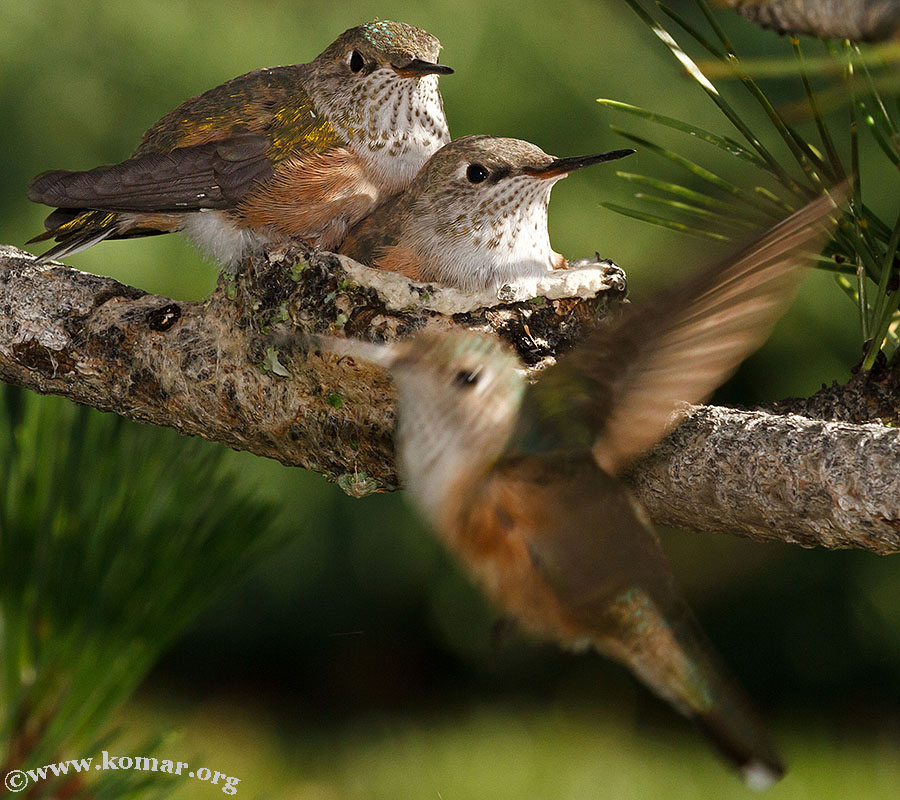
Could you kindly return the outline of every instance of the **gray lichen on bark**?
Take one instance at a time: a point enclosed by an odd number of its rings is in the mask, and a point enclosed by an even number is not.
[[[453,315],[436,310],[459,299],[437,286],[411,285],[399,276],[370,270],[328,254],[305,251],[278,252],[251,261],[231,281],[223,277],[209,299],[200,303],[179,302],[61,266],[36,266],[31,255],[7,246],[0,251],[0,379],[44,393],[53,393],[143,422],[163,425],[321,473],[355,496],[398,487],[391,441],[394,418],[394,392],[388,377],[375,367],[309,351],[309,334],[330,333],[386,342],[421,329],[461,326],[494,333],[510,343],[528,367],[538,369],[555,353],[567,350],[579,337],[584,327],[625,295],[624,273],[610,263],[582,264],[580,287],[572,287],[573,272],[543,290],[545,297],[520,301],[514,287],[506,287]]]
[[[884,555],[899,551],[900,540],[900,431],[880,424],[858,424],[708,406],[691,408],[682,424],[633,470],[630,479],[633,491],[658,523],[741,534],[759,540],[775,540],[802,545],[835,548],[861,546]]]
[[[166,426],[324,474],[354,497],[397,487],[391,440],[394,420],[394,393],[389,379],[376,367],[317,352],[309,336],[323,332],[385,342],[421,329],[459,325],[496,334],[512,344],[529,370],[538,370],[574,345],[585,331],[625,297],[623,272],[607,262],[585,263],[574,273],[547,277],[539,284],[473,298],[370,270],[329,254],[304,251],[276,252],[248,263],[232,281],[221,277],[217,290],[203,303],[180,302],[61,266],[37,266],[33,257],[12,247],[0,247],[0,379],[138,420]],[[628,476],[637,495],[658,522],[826,547],[861,546],[880,553],[900,551],[900,431],[878,424],[829,423],[800,416],[699,407]],[[837,387],[820,405],[843,409],[844,418],[870,422],[874,413],[896,420],[895,371],[884,369],[877,380],[860,375],[846,388]]]

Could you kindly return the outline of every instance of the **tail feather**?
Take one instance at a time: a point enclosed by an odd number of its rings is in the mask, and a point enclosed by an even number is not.
[[[28,244],[47,240],[53,238],[59,243],[38,257],[37,262],[41,265],[51,260],[63,258],[86,249],[101,241],[121,234],[123,229],[123,221],[120,215],[107,212],[91,210],[81,212],[73,215],[62,208],[50,214],[46,220],[49,230],[29,240]]]
[[[772,749],[767,740],[758,733],[749,738],[744,730],[737,736],[733,720],[717,710],[709,713],[700,714],[693,716],[699,728],[724,757],[738,768],[748,788],[760,791],[765,791],[783,777],[785,770],[784,765]],[[746,724],[747,707],[741,710],[741,716]]]
[[[47,240],[53,238],[57,235],[57,229],[63,228],[67,226],[77,218],[89,210],[87,209],[71,209],[57,208],[46,217],[44,221],[45,232],[42,233],[28,240],[28,244]]]
[[[749,788],[766,789],[783,776],[784,767],[769,739],[764,723],[744,693],[717,659],[689,608],[680,600],[664,614],[645,592],[631,591],[622,596],[612,611],[617,635],[602,642],[601,649],[625,664],[658,695],[670,703],[681,713],[694,721],[723,756],[737,767]]]

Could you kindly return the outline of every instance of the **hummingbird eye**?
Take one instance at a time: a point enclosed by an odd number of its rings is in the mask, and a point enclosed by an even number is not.
[[[479,367],[473,370],[462,370],[457,373],[454,378],[454,383],[461,388],[472,388],[478,383],[480,370],[482,369]]]
[[[488,177],[489,172],[482,164],[473,163],[468,166],[466,174],[467,179],[472,183],[479,183],[484,181]]]
[[[362,56],[358,51],[354,50],[351,54],[348,63],[352,72],[357,73],[361,71],[365,66],[365,62]]]

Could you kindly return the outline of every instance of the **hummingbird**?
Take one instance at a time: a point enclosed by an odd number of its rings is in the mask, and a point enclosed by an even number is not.
[[[635,150],[625,149],[572,158],[555,158],[534,145],[521,140],[475,134],[456,139],[433,154],[406,190],[376,209],[350,231],[338,251],[368,266],[399,272],[413,281],[432,281],[466,291],[491,288],[568,266],[565,258],[551,248],[547,226],[547,209],[552,186],[571,172],[595,164],[608,162],[633,154]]]
[[[349,228],[387,198],[405,188],[430,156],[450,139],[438,83],[439,76],[454,72],[437,61],[441,42],[424,30],[399,22],[378,20],[347,30],[311,63],[254,70],[187,100],[150,127],[129,160],[84,171],[51,170],[36,176],[28,185],[28,198],[58,208],[44,221],[48,230],[28,243],[54,238],[59,243],[41,256],[41,262],[79,252],[105,239],[134,237],[179,231],[185,233],[205,254],[231,271],[250,253],[267,244],[296,237],[323,249],[335,249]]]
[[[383,346],[360,340],[332,339],[319,343],[323,350],[372,362],[390,371],[398,391],[398,419],[395,439],[399,470],[413,503],[508,618],[516,620],[526,630],[577,650],[590,647],[620,662],[683,715],[695,721],[754,788],[765,788],[783,775],[783,766],[751,704],[719,663],[677,587],[647,515],[620,479],[631,464],[676,425],[679,404],[701,402],[766,338],[806,269],[805,253],[822,247],[836,203],[826,194],[783,221],[734,257],[708,268],[638,307],[631,305],[610,325],[597,328],[578,346],[528,385],[516,355],[501,341],[467,330],[428,332]]]

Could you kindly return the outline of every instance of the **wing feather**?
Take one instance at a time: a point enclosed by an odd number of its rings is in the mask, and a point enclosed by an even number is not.
[[[845,193],[843,187],[815,200],[774,227],[738,255],[716,265],[632,311],[627,311],[613,326],[597,330],[573,352],[547,371],[526,395],[521,432],[515,446],[548,448],[578,445],[592,447],[597,463],[610,474],[618,474],[678,423],[675,413],[681,404],[702,402],[762,343],[793,296],[809,262],[808,254],[821,250],[830,229],[829,219],[837,216],[837,205]]]
[[[103,166],[83,172],[56,170],[40,174],[29,183],[28,195],[31,200],[60,208],[91,208],[112,211],[156,212],[230,208],[234,206],[257,183],[271,177],[275,169],[266,157],[268,139],[262,134],[245,134],[222,141],[175,149],[170,152],[139,156],[114,165]]]

